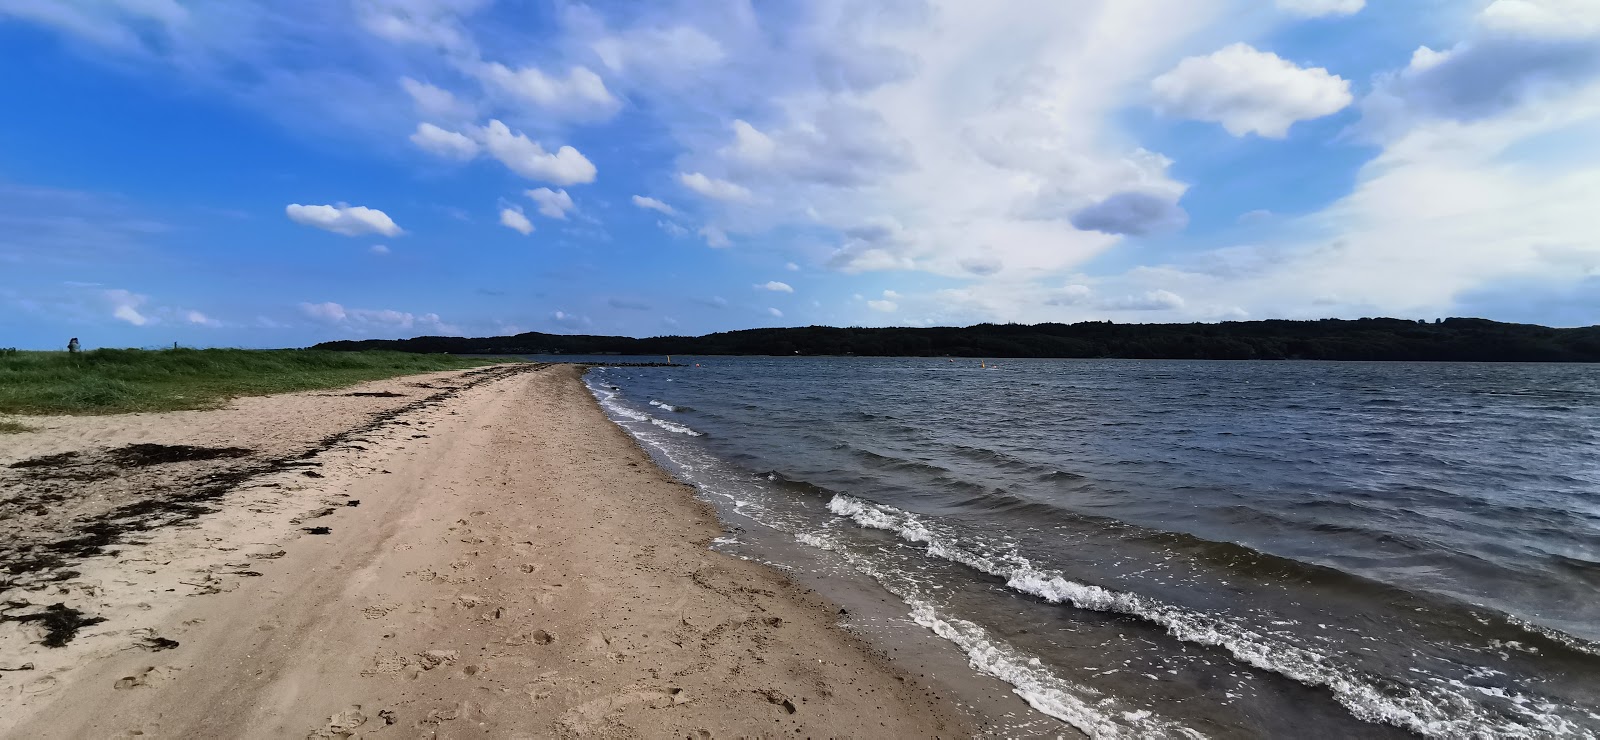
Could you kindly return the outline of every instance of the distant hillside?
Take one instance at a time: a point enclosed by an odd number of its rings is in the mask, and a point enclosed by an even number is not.
[[[982,324],[970,327],[902,328],[839,328],[819,326],[728,331],[696,337],[671,336],[647,338],[529,333],[501,337],[471,338],[428,336],[402,340],[335,341],[316,345],[316,349],[341,350],[381,349],[423,353],[490,354],[767,355],[953,356],[984,357],[1441,361],[1600,362],[1600,327],[1556,328],[1456,317],[1430,323],[1386,318],[1373,319],[1297,321],[1277,320],[1204,324],[1115,324],[1107,321],[1069,324]]]

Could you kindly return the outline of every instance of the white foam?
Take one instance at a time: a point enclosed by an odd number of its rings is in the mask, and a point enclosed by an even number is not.
[[[666,411],[675,412],[678,410],[675,406],[656,400],[649,401],[649,405],[660,408]]]
[[[650,422],[654,425],[672,432],[682,434],[693,436],[703,436],[703,434],[684,425],[653,417],[648,417]]]
[[[909,542],[926,543],[928,555],[963,564],[1006,580],[1008,587],[1057,603],[1068,603],[1081,609],[1130,615],[1164,627],[1177,640],[1226,649],[1235,659],[1260,669],[1275,672],[1307,685],[1325,687],[1354,716],[1365,721],[1385,723],[1427,736],[1466,737],[1527,734],[1531,730],[1541,733],[1576,734],[1582,730],[1553,711],[1558,707],[1512,694],[1515,717],[1472,700],[1467,692],[1478,693],[1435,679],[1431,687],[1379,688],[1364,680],[1358,672],[1341,666],[1335,659],[1261,633],[1227,617],[1183,609],[1140,595],[1072,581],[1057,572],[1037,569],[1014,551],[996,554],[963,545],[957,537],[911,513],[837,494],[829,503],[829,510],[862,526],[893,532]]]

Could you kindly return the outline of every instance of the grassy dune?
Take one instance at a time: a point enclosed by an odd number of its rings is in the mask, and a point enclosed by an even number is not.
[[[99,414],[208,408],[218,406],[231,397],[339,387],[361,382],[409,374],[474,367],[492,363],[488,360],[382,351],[350,352],[291,350],[179,349],[172,350],[98,349],[81,353],[0,351],[0,414]],[[22,431],[13,420],[0,427],[0,433]]]

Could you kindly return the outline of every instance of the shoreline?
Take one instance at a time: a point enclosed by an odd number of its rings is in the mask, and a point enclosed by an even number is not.
[[[0,624],[0,668],[35,667],[0,672],[0,690],[12,708],[0,734],[19,737],[114,736],[299,736],[515,734],[570,736],[607,733],[709,737],[737,734],[971,736],[974,723],[929,684],[904,673],[836,623],[833,605],[774,569],[708,549],[722,529],[710,507],[655,465],[628,434],[609,420],[580,381],[581,366],[526,365],[426,405],[413,398],[359,397],[364,409],[328,414],[331,394],[310,393],[241,400],[224,410],[137,415],[145,419],[99,422],[126,434],[94,433],[91,422],[45,418],[42,431],[22,436],[0,464],[100,446],[160,429],[163,444],[188,444],[181,432],[247,409],[299,406],[306,417],[388,418],[350,433],[269,425],[282,454],[309,463],[254,472],[178,527],[158,523],[103,555],[64,565],[55,581],[27,583],[26,601],[43,608],[52,598],[92,619],[63,648],[40,647],[40,621]],[[366,384],[353,392],[415,394],[416,376]],[[219,433],[243,448],[264,449],[236,425]],[[429,375],[430,384],[451,385],[468,371]]]

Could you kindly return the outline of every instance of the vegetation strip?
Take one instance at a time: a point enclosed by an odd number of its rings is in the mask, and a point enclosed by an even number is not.
[[[97,349],[85,352],[0,352],[0,414],[95,414],[215,408],[233,397],[335,388],[403,375],[481,367],[497,360],[394,352],[339,353],[317,350],[176,349],[172,350]],[[15,433],[23,423],[0,421],[0,433]]]

